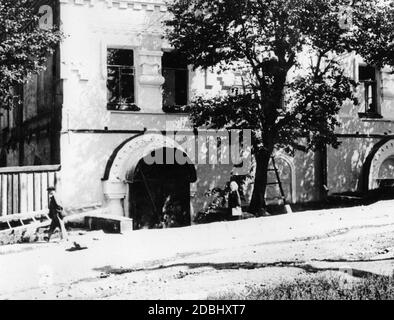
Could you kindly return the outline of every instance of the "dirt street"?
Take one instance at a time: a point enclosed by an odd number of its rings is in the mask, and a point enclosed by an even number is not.
[[[286,280],[320,274],[346,274],[356,279],[371,274],[391,275],[394,269],[394,201],[385,201],[366,207],[314,211],[233,222],[194,226],[188,228],[160,230],[143,230],[124,235],[111,235],[94,232],[81,234],[74,232],[69,243],[41,243],[0,247],[0,299],[205,299],[231,290],[241,292],[253,285],[271,285]],[[70,250],[74,241],[88,248],[83,250]]]

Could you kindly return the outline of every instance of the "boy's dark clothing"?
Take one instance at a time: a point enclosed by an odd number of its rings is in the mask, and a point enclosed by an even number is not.
[[[63,217],[63,207],[60,205],[55,196],[51,196],[49,200],[49,214],[48,214],[51,220],[51,224],[49,230],[48,240],[49,240],[54,231],[58,228],[60,229],[61,233],[61,238],[67,238],[67,234],[64,226]]]
[[[52,220],[53,217],[59,216],[61,219],[62,217],[63,207],[60,205],[55,196],[51,196],[49,202],[49,216]]]

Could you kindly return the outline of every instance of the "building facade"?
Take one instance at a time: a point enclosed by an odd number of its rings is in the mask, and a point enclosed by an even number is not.
[[[200,164],[187,154],[189,164],[162,168],[144,168],[141,159],[158,150],[174,150],[186,155],[182,143],[174,137],[147,133],[152,131],[166,133],[192,130],[187,114],[169,112],[175,105],[184,105],[196,94],[214,95],[229,92],[242,85],[239,75],[228,73],[219,74],[208,70],[194,70],[177,57],[164,37],[162,23],[169,13],[163,0],[56,0],[42,2],[49,20],[60,25],[65,35],[64,40],[49,61],[46,71],[30,80],[24,89],[24,106],[3,114],[1,118],[2,139],[1,163],[3,167],[61,164],[61,169],[57,183],[65,208],[78,208],[96,205],[110,207],[112,213],[136,218],[140,227],[151,226],[169,195],[177,193],[179,209],[192,214],[184,223],[189,223],[197,213],[207,207],[212,199],[207,194],[215,188],[223,188],[232,176],[244,175],[236,165]],[[361,83],[357,92],[362,103],[357,106],[350,104],[344,105],[339,115],[341,123],[338,134],[342,144],[337,150],[329,148],[316,153],[297,153],[293,158],[278,151],[277,157],[288,202],[318,201],[330,193],[363,191],[389,185],[393,179],[394,151],[394,78],[387,70],[378,70],[364,64],[356,55],[350,54],[342,59],[350,76]],[[245,203],[251,193],[246,190]]]

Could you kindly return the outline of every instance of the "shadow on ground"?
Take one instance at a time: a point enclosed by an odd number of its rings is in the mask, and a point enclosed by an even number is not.
[[[281,262],[267,263],[239,262],[221,263],[184,263],[165,265],[149,268],[131,269],[115,268],[111,266],[106,266],[94,269],[92,270],[100,272],[105,275],[120,275],[138,272],[147,272],[164,270],[174,268],[181,268],[185,267],[191,270],[201,268],[210,268],[221,271],[226,270],[251,270],[269,268],[297,268],[301,269],[307,273],[315,274],[321,272],[325,272],[330,271],[347,273],[357,278],[368,278],[373,276],[378,277],[386,278],[386,276],[363,270],[355,269],[347,267],[318,267],[300,262],[288,261],[279,261]],[[372,262],[394,260],[394,258],[389,259],[373,260],[362,260],[358,261],[352,260],[334,260],[330,261],[322,260],[318,260],[321,262],[346,262],[350,263],[355,262]]]

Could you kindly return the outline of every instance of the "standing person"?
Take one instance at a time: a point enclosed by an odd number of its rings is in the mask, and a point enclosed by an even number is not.
[[[56,190],[54,187],[50,187],[47,189],[49,196],[49,216],[52,221],[49,230],[48,235],[46,239],[49,243],[51,237],[57,228],[61,229],[60,230],[60,236],[62,240],[68,240],[68,236],[67,233],[63,219],[64,218],[63,213],[63,208],[60,203],[56,195]]]
[[[230,184],[230,191],[229,195],[228,200],[229,215],[232,217],[238,217],[240,220],[242,216],[241,198],[240,195],[238,191],[239,187],[237,183],[233,180]]]

